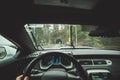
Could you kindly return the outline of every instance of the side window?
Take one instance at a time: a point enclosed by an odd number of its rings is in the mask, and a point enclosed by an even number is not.
[[[16,53],[17,49],[17,47],[11,42],[7,39],[1,35],[0,36],[0,62],[6,60],[13,58]]]

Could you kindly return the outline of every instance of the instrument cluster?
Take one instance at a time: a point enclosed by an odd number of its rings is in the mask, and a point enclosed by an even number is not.
[[[52,66],[62,66],[66,68],[67,69],[69,69],[73,67],[73,65],[72,61],[68,58],[64,56],[56,55],[49,55],[51,56],[46,56],[41,60],[40,61],[40,68],[43,69],[47,69]]]

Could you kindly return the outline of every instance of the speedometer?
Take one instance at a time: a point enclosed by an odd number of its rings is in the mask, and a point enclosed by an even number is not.
[[[72,62],[70,61],[72,60],[66,57],[62,56],[61,58],[61,62],[64,66],[68,67],[72,65],[71,64]]]
[[[41,66],[43,67],[47,67],[51,65],[52,63],[53,65],[53,56],[45,56],[41,61]]]

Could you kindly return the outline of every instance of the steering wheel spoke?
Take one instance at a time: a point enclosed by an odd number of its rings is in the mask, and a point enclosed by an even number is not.
[[[41,80],[42,75],[43,77],[43,71],[42,73],[32,74],[30,74],[30,80]]]

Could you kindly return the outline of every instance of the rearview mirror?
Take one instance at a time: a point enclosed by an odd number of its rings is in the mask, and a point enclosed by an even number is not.
[[[120,37],[120,34],[118,30],[114,31],[110,30],[93,30],[95,31],[91,31],[89,34],[89,36],[97,37],[101,37],[99,36],[104,37]]]
[[[0,47],[0,59],[3,59],[7,54],[5,47]]]

